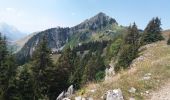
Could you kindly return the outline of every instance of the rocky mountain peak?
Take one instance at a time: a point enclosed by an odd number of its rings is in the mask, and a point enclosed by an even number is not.
[[[93,30],[100,29],[108,25],[109,24],[117,24],[116,20],[108,16],[104,13],[101,12],[99,13],[93,17],[90,18],[85,20],[85,21],[74,27],[77,29],[88,29]]]

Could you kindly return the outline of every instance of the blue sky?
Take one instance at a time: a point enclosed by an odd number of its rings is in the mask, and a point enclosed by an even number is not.
[[[61,26],[65,27],[70,26],[68,27],[78,24],[86,19],[91,17],[95,15],[100,12],[103,12],[112,17],[116,19],[119,24],[122,25],[126,26],[135,21],[137,24],[139,28],[143,29],[151,18],[157,16],[161,18],[162,22],[162,27],[165,29],[170,29],[170,5],[169,7],[170,1],[168,0],[0,0],[0,22],[4,22],[15,26],[20,30],[26,32],[32,32],[44,30],[53,27]]]

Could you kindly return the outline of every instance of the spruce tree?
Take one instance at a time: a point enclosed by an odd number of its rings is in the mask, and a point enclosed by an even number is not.
[[[162,31],[161,24],[161,20],[157,17],[155,18],[153,18],[149,23],[145,29],[143,34],[141,43],[144,45],[147,44],[149,44],[154,42],[159,41],[164,39],[162,35],[161,34],[161,29]]]
[[[131,24],[128,29],[128,33],[126,37],[125,35],[124,44],[125,45],[130,45],[132,48],[132,52],[134,57],[135,56],[137,51],[139,47],[139,32],[137,27],[135,23],[131,26]]]
[[[167,45],[170,45],[170,34],[167,42]]]
[[[13,52],[8,52],[7,47],[7,42],[5,37],[2,37],[1,32],[0,34],[0,92],[1,96],[0,99],[4,100],[8,100],[9,96],[10,93],[11,95],[13,91],[10,90],[13,85],[14,85],[13,83],[15,79],[16,71],[17,68],[14,57],[12,53]]]
[[[17,89],[20,95],[20,99],[23,100],[34,100],[34,97],[35,93],[34,95],[33,81],[33,77],[31,73],[31,70],[30,72],[28,68],[30,67],[28,65],[24,65],[23,71],[20,73],[18,82],[17,86],[18,88]]]
[[[129,66],[131,63],[133,59],[135,59],[138,53],[139,43],[139,32],[137,27],[135,23],[131,26],[131,24],[128,28],[128,32],[124,39],[124,42],[122,47],[119,53],[119,55],[117,63],[115,69],[115,71],[119,71],[120,69],[124,69],[128,67],[129,67]]]
[[[47,45],[47,37],[44,35],[42,39],[42,41],[40,41],[40,43],[37,48],[35,52],[34,51],[32,66],[33,64],[33,68],[34,84],[34,88],[36,96],[35,98],[37,99],[40,98],[38,99],[43,99],[47,98],[48,91],[49,85],[47,80],[51,77],[48,77],[48,68],[49,70],[52,66],[53,67],[52,61],[50,56],[51,52]]]

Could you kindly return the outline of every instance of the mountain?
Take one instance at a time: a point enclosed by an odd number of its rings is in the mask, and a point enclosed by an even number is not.
[[[4,35],[6,36],[9,41],[15,41],[20,39],[26,36],[27,34],[20,32],[18,29],[11,25],[9,25],[5,23],[0,23],[0,32]]]
[[[115,19],[112,18],[103,13],[99,13],[93,17],[88,19],[81,23],[73,27],[69,28],[62,28],[60,27],[48,29],[44,31],[39,32],[34,35],[26,42],[25,43],[22,48],[17,54],[17,58],[19,58],[19,60],[26,61],[30,58],[37,45],[38,45],[42,37],[45,35],[47,36],[48,47],[51,48],[52,51],[55,52],[62,50],[63,48],[72,47],[79,45],[83,43],[88,43],[86,42],[94,41],[109,40],[117,34],[123,33],[126,29],[125,27],[119,26]]]

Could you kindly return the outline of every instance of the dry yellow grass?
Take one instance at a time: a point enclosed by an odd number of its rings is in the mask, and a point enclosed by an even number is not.
[[[165,84],[166,82],[170,77],[170,46],[166,45],[166,41],[162,41],[155,43],[142,47],[146,50],[144,50],[140,53],[140,57],[144,57],[145,58],[141,60],[137,60],[133,62],[133,67],[130,69],[122,71],[120,73],[113,77],[113,79],[107,82],[93,83],[91,83],[85,86],[80,90],[76,92],[76,95],[81,95],[85,97],[93,97],[94,99],[95,100],[100,100],[102,95],[104,95],[105,92],[109,90],[120,88],[122,90],[125,100],[127,100],[131,97],[135,98],[137,100],[142,100],[146,99],[150,97],[150,93],[160,87],[160,85]],[[151,73],[151,78],[148,80],[142,80],[146,73]],[[130,93],[128,90],[132,87],[137,88],[136,93]],[[96,89],[97,90],[93,93],[89,91],[94,89]]]

